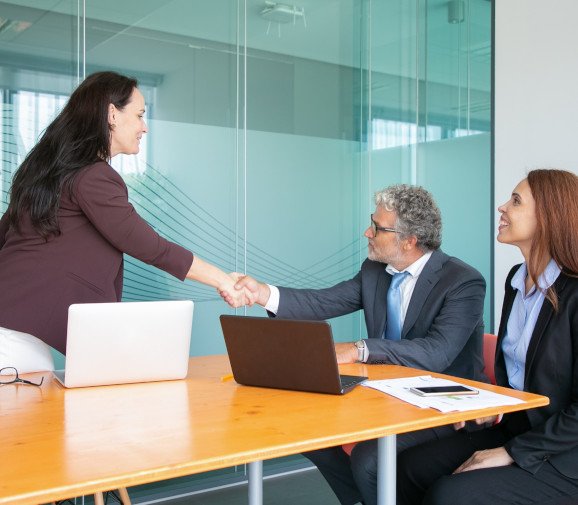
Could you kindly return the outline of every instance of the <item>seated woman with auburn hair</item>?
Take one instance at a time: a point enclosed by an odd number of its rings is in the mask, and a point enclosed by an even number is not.
[[[408,449],[399,456],[398,479],[398,504],[500,504],[569,503],[568,498],[578,496],[578,176],[564,170],[534,170],[516,186],[509,201],[498,208],[501,215],[497,241],[518,246],[524,257],[524,263],[513,267],[507,278],[496,352],[495,372],[498,385],[548,396],[551,402],[548,406],[506,415],[499,423],[497,419],[480,419],[479,423],[496,423],[475,432],[458,431],[454,436]]]

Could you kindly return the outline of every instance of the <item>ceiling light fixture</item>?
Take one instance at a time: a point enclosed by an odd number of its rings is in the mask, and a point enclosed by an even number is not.
[[[278,37],[281,38],[281,24],[293,23],[295,26],[298,18],[302,20],[305,28],[307,28],[304,8],[294,5],[265,1],[265,7],[259,12],[262,18],[268,21],[266,33],[268,36],[273,22],[277,23],[277,27]]]
[[[448,9],[448,23],[453,24],[458,24],[463,22],[465,18],[465,6],[463,0],[452,0],[447,3]]]
[[[293,5],[265,1],[266,6],[260,12],[261,17],[271,22],[283,23],[283,24],[292,22],[296,25],[297,18],[302,19],[305,23],[305,15],[304,8]]]
[[[11,20],[6,18],[0,17],[0,33],[6,33],[10,32],[15,33],[20,33],[24,31],[30,27],[32,23],[25,21],[15,20]]]

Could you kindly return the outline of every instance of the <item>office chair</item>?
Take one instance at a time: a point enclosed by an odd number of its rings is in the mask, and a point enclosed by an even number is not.
[[[483,337],[483,353],[484,369],[483,371],[493,385],[497,384],[496,383],[494,367],[496,350],[497,342],[497,336],[493,334],[486,333]]]

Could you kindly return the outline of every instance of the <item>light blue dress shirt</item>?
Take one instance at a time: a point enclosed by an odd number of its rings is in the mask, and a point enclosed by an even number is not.
[[[535,286],[525,295],[525,282],[527,275],[527,265],[523,263],[513,277],[510,285],[517,291],[510,315],[507,323],[506,334],[503,340],[502,344],[509,383],[512,388],[523,391],[524,383],[526,356],[530,341],[541,309],[545,298],[545,292],[557,279],[561,271],[552,258],[538,280],[539,290]]]

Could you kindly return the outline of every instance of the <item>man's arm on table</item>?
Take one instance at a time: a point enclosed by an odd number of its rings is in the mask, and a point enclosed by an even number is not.
[[[455,360],[482,319],[485,290],[485,281],[476,271],[476,275],[471,275],[464,281],[455,285],[445,293],[445,298],[440,310],[435,316],[426,334],[421,337],[396,341],[380,339],[367,339],[366,343],[369,349],[369,358],[368,363],[381,363],[402,365],[437,372],[442,372]],[[436,295],[433,291],[430,296]]]
[[[280,288],[256,281],[253,277],[236,274],[238,278],[236,289],[247,289],[253,293],[254,302],[264,307],[268,312],[270,317],[274,317],[279,314],[279,306],[281,295],[283,299],[283,306],[280,313],[281,317],[315,320],[323,320],[353,312],[361,308],[360,283],[360,272],[352,279],[338,284],[330,288],[314,290]],[[338,363],[349,363],[357,361],[357,348],[350,343],[339,343],[335,345]],[[221,293],[227,303],[228,293]]]
[[[397,364],[435,371],[443,371],[454,361],[481,320],[485,293],[485,281],[477,272],[471,271],[464,281],[456,283],[445,295],[445,300],[428,331],[423,337],[398,341],[391,341],[373,338],[365,340],[369,350],[369,363],[380,363]],[[303,290],[281,289],[281,296],[289,299],[283,301],[282,317],[296,317],[306,319],[325,319],[349,313],[362,308],[360,292],[360,273],[354,278],[327,289],[315,290]],[[256,303],[267,307],[272,288],[248,276],[240,277],[236,285],[238,289],[247,288],[256,295]],[[357,361],[358,351],[354,343],[337,343],[336,348],[339,363],[351,363]]]

